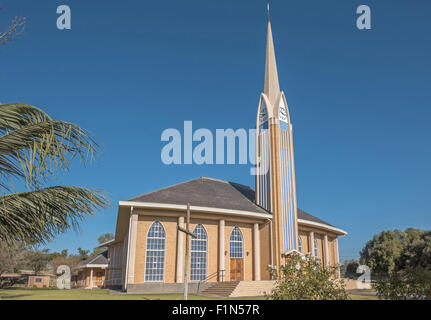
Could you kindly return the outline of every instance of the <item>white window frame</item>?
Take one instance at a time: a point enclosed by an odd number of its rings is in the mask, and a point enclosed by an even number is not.
[[[190,267],[190,281],[196,282],[207,279],[208,273],[208,234],[205,227],[201,224],[197,224],[193,230],[193,234],[198,226],[201,226],[205,233],[206,249],[205,251],[193,251],[192,248],[192,244],[191,245]],[[193,252],[204,252],[205,254],[205,275],[204,279],[198,280],[192,280],[192,258]],[[196,241],[202,241],[202,239],[196,239],[192,238],[191,241],[192,242],[195,240]]]
[[[165,274],[166,256],[166,231],[161,222],[157,220],[151,224],[151,225],[147,232],[146,239],[146,246],[145,255],[146,253],[145,262],[144,282],[164,282],[165,278]],[[149,234],[151,229],[156,223],[160,224],[164,232],[164,238],[158,238],[152,237],[152,239],[163,239],[164,241],[163,258],[162,279],[160,280],[147,280],[147,265],[148,251],[156,251],[160,252],[163,250],[149,249],[148,248],[148,244]]]
[[[230,234],[229,241],[229,258],[240,258],[244,259],[244,238],[241,229],[237,226],[235,226],[232,230]],[[233,242],[237,242],[237,243],[241,242],[241,249],[242,247],[241,253],[241,257],[232,257],[231,254],[232,252],[231,247],[231,243]],[[236,240],[232,240],[232,235],[235,230],[236,229],[238,230],[241,237],[241,241]]]

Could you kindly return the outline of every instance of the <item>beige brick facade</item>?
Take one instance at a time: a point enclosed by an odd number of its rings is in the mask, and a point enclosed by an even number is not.
[[[259,270],[260,280],[271,280],[268,268],[274,258],[271,254],[271,222],[267,219],[260,219],[240,218],[235,216],[192,213],[190,224],[191,232],[199,223],[203,226],[207,235],[207,273],[208,281],[231,281],[230,237],[233,229],[237,226],[242,234],[243,244],[243,263],[242,280],[247,281],[256,280],[254,255],[258,253]],[[179,218],[185,214],[172,210],[155,211],[134,209],[130,221],[136,220],[136,239],[131,239],[130,244],[135,243],[135,248],[128,248],[122,243],[117,242],[110,248],[110,266],[120,275],[119,269],[121,257],[128,257],[129,272],[128,284],[145,284],[147,235],[150,228],[155,221],[160,222],[165,232],[165,244],[164,283],[184,282],[182,277],[177,280],[178,268],[182,276],[185,265],[185,237],[182,237],[182,246],[178,242],[178,228]],[[299,225],[299,236],[302,242],[302,254],[312,253],[311,236],[311,231],[317,241],[318,258],[324,263],[329,260],[330,265],[334,266],[338,255],[336,241],[337,234],[325,231],[321,229]],[[257,223],[259,249],[255,247],[254,236],[254,227]],[[222,265],[220,259],[224,258],[224,279],[217,276],[220,272]],[[219,235],[224,234],[224,248],[220,247]],[[328,257],[325,253],[325,234],[328,240]],[[124,234],[124,241],[129,233],[128,229]],[[127,252],[119,252],[123,246]],[[219,226],[225,226],[222,233]],[[133,270],[133,276],[130,275],[130,270]],[[182,252],[177,252],[180,247]],[[132,221],[128,225],[133,226]],[[190,255],[189,257],[189,269],[190,267]],[[127,225],[124,221],[122,225]],[[188,274],[190,278],[190,268]],[[220,224],[221,219],[224,223]]]
[[[221,250],[225,260],[225,281],[230,281],[230,236],[234,227],[239,227],[243,237],[244,280],[254,280],[254,275],[253,256],[254,252],[253,239],[253,232],[254,220],[249,223],[231,221],[227,220],[225,223],[224,234],[225,244],[224,248],[219,249],[219,220],[209,219],[191,218],[190,225],[190,230],[193,231],[197,224],[201,224],[204,228],[207,234],[207,276],[213,276],[207,281],[218,281],[217,274],[219,270],[220,263],[219,258],[219,250]],[[145,283],[146,246],[147,236],[150,227],[155,221],[159,221],[163,227],[166,234],[165,265],[164,282],[168,283],[172,283],[176,282],[178,238],[177,226],[178,222],[178,215],[174,214],[172,217],[162,216],[157,216],[157,213],[142,212],[142,216],[138,211],[139,216],[137,226],[137,232],[133,284]],[[267,232],[263,231],[262,239],[269,239]],[[182,245],[183,250],[182,255],[185,256],[185,236]],[[189,267],[190,265],[190,256],[189,258]],[[185,264],[183,260],[183,269]]]

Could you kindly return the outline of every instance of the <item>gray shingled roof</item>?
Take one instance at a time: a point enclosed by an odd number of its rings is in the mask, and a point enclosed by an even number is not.
[[[108,254],[108,250],[106,250],[101,253],[95,256],[89,258],[84,261],[83,261],[78,265],[82,266],[94,264],[100,265],[98,264],[108,264],[108,258],[107,260]]]
[[[260,213],[268,213],[265,209],[259,206],[255,202],[255,191],[247,186],[227,181],[205,177],[201,177],[141,195],[128,200],[128,201],[172,204],[185,205],[189,203],[194,206],[210,207],[215,208],[238,210]],[[332,225],[302,210],[298,209],[298,219],[320,223],[332,226]]]
[[[323,224],[334,227],[334,226],[328,223],[327,222],[316,217],[298,208],[297,210],[298,218],[299,219],[305,220],[309,221]]]

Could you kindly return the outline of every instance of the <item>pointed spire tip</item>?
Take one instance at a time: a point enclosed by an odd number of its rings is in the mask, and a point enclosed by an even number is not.
[[[267,5],[267,9],[268,23],[270,20],[270,5],[268,1]]]

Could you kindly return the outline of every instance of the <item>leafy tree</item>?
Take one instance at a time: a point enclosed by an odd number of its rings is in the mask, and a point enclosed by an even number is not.
[[[373,285],[376,290],[379,297],[389,299],[431,299],[431,231],[425,231],[411,228],[406,230],[403,238],[401,251],[395,260],[395,267],[386,274],[380,276]]]
[[[16,243],[8,244],[4,242],[0,242],[0,277],[3,273],[10,272],[16,272],[22,264],[24,255],[24,247],[21,243]]]
[[[401,270],[409,268],[420,268],[431,269],[431,231],[426,231],[418,229],[409,228],[405,232],[405,237],[404,237],[402,250],[396,262],[396,270]]]
[[[399,300],[415,299],[424,300],[431,300],[431,270],[422,267],[412,268],[411,267],[402,270],[392,271],[388,276],[379,278],[372,285],[379,297],[384,299]]]
[[[77,274],[77,269],[76,269],[82,260],[80,256],[76,255],[72,255],[64,256],[60,255],[49,261],[51,262],[49,262],[53,269],[53,271],[54,275],[57,271],[58,267],[62,265],[66,265],[69,266],[70,270],[71,270],[72,274]]]
[[[78,250],[79,256],[81,261],[83,261],[89,258],[89,254],[90,250],[85,250],[79,247]]]
[[[36,275],[40,273],[41,271],[46,270],[49,259],[48,249],[43,249],[45,250],[27,250],[24,256],[24,262],[25,266],[29,267],[32,271],[34,271]]]
[[[19,243],[15,243],[9,244],[0,241],[0,288],[3,288],[11,286],[14,284],[14,281],[9,279],[10,278],[3,277],[4,274],[10,272],[18,272],[23,263],[24,257],[24,246]]]
[[[384,231],[379,234],[374,236],[372,240],[368,241],[364,248],[360,253],[360,260],[361,264],[367,265],[370,269],[372,273],[379,274],[387,274],[395,269],[395,260],[400,256],[402,248],[402,241],[405,236],[405,233],[399,230]]]
[[[78,186],[57,186],[42,188],[42,184],[57,170],[68,170],[73,159],[78,158],[84,163],[92,161],[99,151],[98,145],[93,137],[77,125],[64,121],[54,120],[41,110],[29,105],[18,103],[0,105],[0,173],[2,177],[0,181],[0,189],[9,192],[13,191],[10,182],[12,178],[25,180],[28,191],[8,194],[0,196],[0,240],[9,242],[22,241],[35,243],[48,241],[58,234],[71,228],[79,229],[79,222],[85,219],[87,215],[93,215],[96,208],[104,208],[108,206],[108,200],[101,191]]]
[[[360,265],[358,260],[357,260],[351,259],[353,260],[349,260],[345,261],[342,267],[343,271],[342,273],[345,277],[355,279],[359,276],[358,275],[356,272],[357,269],[359,265]]]
[[[296,254],[290,255],[286,264],[281,270],[283,275],[282,279],[277,281],[276,287],[269,296],[270,299],[279,300],[343,300],[348,299],[348,295],[345,289],[345,284],[343,280],[334,278],[338,268],[331,267],[327,267],[318,262],[315,258],[309,255],[303,256]]]
[[[360,259],[361,263],[369,266],[372,273],[382,277],[388,276],[392,272],[404,269],[411,268],[422,267],[427,268],[431,267],[431,241],[430,232],[424,231],[419,229],[409,228],[404,231],[396,230],[383,231],[379,234],[374,236],[372,240],[367,242],[366,246],[360,253]]]
[[[97,240],[98,240],[99,245],[109,241],[113,239],[114,239],[114,235],[111,233],[107,233],[100,235]]]
[[[105,233],[98,237],[98,240],[97,238],[99,245],[100,245],[107,242],[107,241],[114,239],[114,235],[111,233]],[[98,247],[94,248],[93,252],[92,252],[91,256],[94,256],[99,254],[108,249],[106,248],[108,247],[104,246],[102,247]]]

